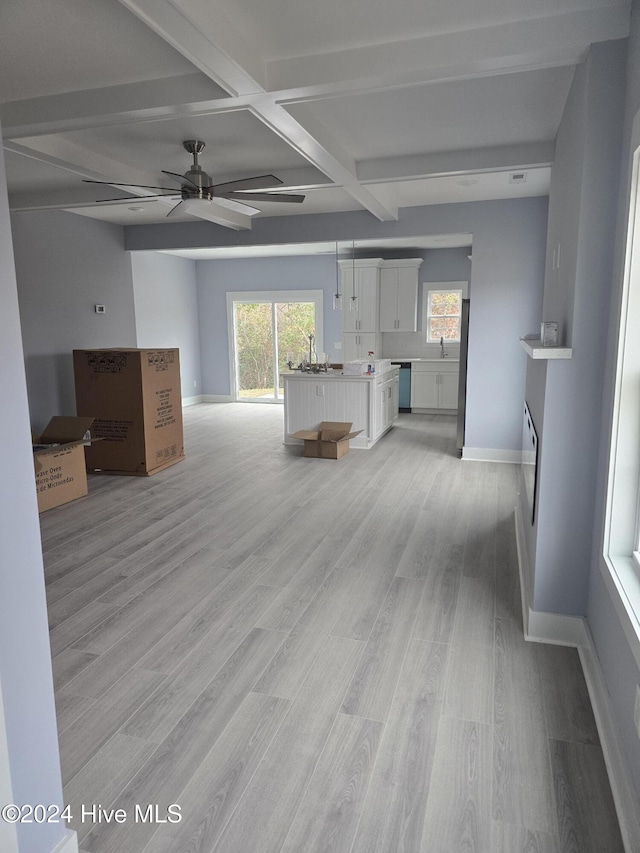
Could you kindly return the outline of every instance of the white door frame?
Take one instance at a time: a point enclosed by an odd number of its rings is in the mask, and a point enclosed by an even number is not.
[[[315,289],[311,290],[254,291],[227,292],[226,296],[227,304],[227,328],[229,352],[230,384],[232,402],[238,402],[237,379],[238,374],[234,319],[234,303],[242,302],[249,303],[262,303],[311,302],[315,303],[315,332],[316,352],[324,352],[323,313],[324,291]],[[277,382],[277,376],[273,378]]]

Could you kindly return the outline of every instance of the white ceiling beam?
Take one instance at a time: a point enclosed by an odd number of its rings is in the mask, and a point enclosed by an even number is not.
[[[379,201],[358,181],[355,161],[333,140],[325,127],[310,113],[304,113],[304,126],[290,115],[285,109],[275,103],[268,96],[255,101],[253,112],[259,118],[274,132],[283,138],[297,151],[335,183],[339,185],[366,209],[383,222],[398,219],[398,210],[388,208]]]
[[[303,101],[307,90],[324,85],[330,87],[342,86],[347,81],[364,81],[377,88],[382,80],[400,85],[463,78],[577,63],[582,59],[591,43],[622,38],[628,36],[629,14],[627,3],[590,11],[548,15],[544,17],[476,29],[434,34],[401,41],[359,47],[322,54],[269,61],[267,67],[269,90],[278,91],[298,87]]]
[[[500,171],[548,166],[553,163],[555,146],[553,142],[541,142],[500,146],[375,159],[357,162],[358,179],[368,184],[398,180],[405,180],[496,171]]]
[[[5,103],[0,106],[0,114],[4,139],[15,139],[53,133],[62,133],[97,127],[190,115],[197,111],[220,112],[239,107],[231,98],[207,76],[198,72],[194,74],[61,94]]]
[[[157,176],[132,167],[71,142],[69,139],[54,135],[49,137],[39,137],[21,140],[20,143],[13,141],[5,142],[4,149],[75,174],[80,179],[102,180],[111,182],[113,175],[117,175],[120,182],[142,185],[157,185],[158,180]]]
[[[266,68],[257,50],[247,44],[228,19],[223,16],[212,21],[205,3],[158,0],[119,0],[122,4],[204,73],[231,95],[236,96],[263,90],[266,84]]]

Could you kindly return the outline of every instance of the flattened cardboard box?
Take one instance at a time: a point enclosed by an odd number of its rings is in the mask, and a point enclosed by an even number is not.
[[[162,349],[131,349],[77,350],[73,352],[77,410],[79,415],[90,415],[95,418],[93,434],[103,440],[86,450],[87,468],[92,471],[148,476],[156,473],[184,459],[182,411],[179,352],[178,348]]]
[[[349,451],[349,440],[360,434],[363,430],[350,432],[353,423],[339,422],[322,422],[318,430],[313,431],[301,430],[291,435],[290,437],[304,440],[304,456],[310,458],[340,459]]]
[[[38,508],[40,513],[87,495],[88,491],[85,458],[85,444],[89,438],[88,434],[94,418],[70,417],[57,416],[52,418],[40,437],[34,438],[33,452]]]

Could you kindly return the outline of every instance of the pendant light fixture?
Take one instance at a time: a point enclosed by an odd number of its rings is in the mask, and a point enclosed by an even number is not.
[[[357,310],[357,303],[356,305],[357,295],[356,281],[355,270],[355,242],[356,241],[352,240],[352,274],[353,278],[352,289],[352,295],[350,299],[350,310],[355,311]]]
[[[340,271],[338,257],[338,241],[336,241],[335,258],[335,266],[336,280],[335,291],[333,297],[333,310],[342,310],[342,296],[340,292],[339,281],[340,283]]]

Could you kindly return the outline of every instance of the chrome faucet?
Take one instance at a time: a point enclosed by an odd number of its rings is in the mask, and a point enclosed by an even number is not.
[[[444,352],[444,339],[442,336],[440,340],[441,354],[441,358],[444,358],[449,354]]]

